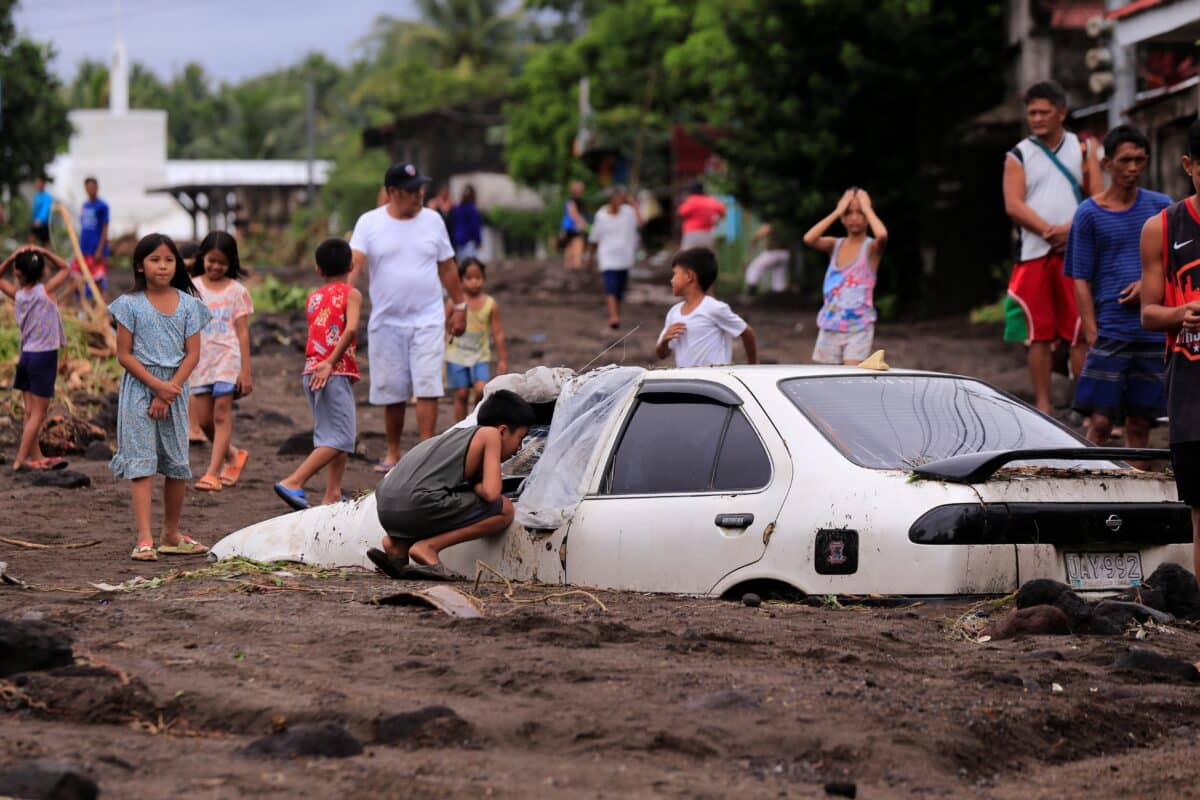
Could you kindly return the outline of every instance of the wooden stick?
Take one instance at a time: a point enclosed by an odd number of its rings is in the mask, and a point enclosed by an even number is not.
[[[29,549],[79,549],[94,546],[100,544],[100,540],[96,540],[82,543],[48,544],[37,543],[0,536],[0,542]]]
[[[54,203],[62,218],[86,284],[91,293],[91,303],[87,303],[86,292],[80,302],[89,313],[92,321],[99,324],[101,328],[100,332],[111,355],[116,353],[116,338],[113,332],[107,306],[84,255],[72,222],[65,206],[61,203]]]

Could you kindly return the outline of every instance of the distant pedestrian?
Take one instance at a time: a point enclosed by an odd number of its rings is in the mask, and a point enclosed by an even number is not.
[[[756,338],[753,329],[725,303],[717,300],[707,294],[717,278],[718,268],[716,256],[710,248],[699,247],[678,252],[673,259],[670,285],[674,296],[683,299],[668,311],[655,351],[658,359],[664,359],[673,353],[676,367],[692,367],[732,364],[732,344],[735,339],[741,339],[749,365],[758,363]]]
[[[702,183],[696,181],[688,188],[688,195],[678,208],[677,214],[682,224],[682,233],[681,250],[697,247],[707,247],[712,250],[715,246],[715,229],[727,211],[725,204],[706,194]]]
[[[108,204],[99,197],[98,180],[93,177],[86,177],[84,183],[87,198],[82,207],[80,219],[79,245],[92,278],[103,296],[107,289],[107,260],[110,254],[109,241],[109,232],[110,210]],[[82,273],[82,266],[75,259],[72,263],[72,270],[76,273]],[[86,297],[91,297],[91,288],[86,290]]]
[[[863,189],[851,188],[844,193],[834,211],[811,228],[802,239],[806,245],[830,256],[823,286],[824,302],[817,319],[819,331],[813,357],[816,363],[856,365],[871,354],[877,314],[873,299],[879,265],[888,239],[887,229],[874,211],[869,194]],[[825,232],[838,219],[846,230],[845,238],[826,236]]]
[[[476,204],[476,192],[473,186],[469,184],[464,187],[460,202],[451,209],[449,220],[449,227],[456,257],[460,262],[477,256],[482,246],[483,219]]]
[[[20,340],[20,352],[13,381],[13,389],[22,393],[23,417],[22,433],[13,465],[13,471],[54,469],[66,467],[68,462],[58,457],[46,457],[41,450],[39,440],[50,402],[54,397],[60,351],[66,344],[65,333],[54,294],[70,276],[68,265],[52,252],[37,245],[28,245],[18,249],[0,265],[0,291],[12,299]],[[10,267],[14,269],[17,285],[2,278]],[[42,283],[47,264],[58,270],[46,282]]]
[[[752,244],[761,243],[762,250],[748,264],[745,271],[746,292],[752,296],[756,293],[764,276],[770,276],[771,291],[777,293],[785,292],[788,284],[788,271],[791,260],[791,252],[780,245],[778,235],[770,224],[763,224],[752,237]]]
[[[1142,268],[1141,319],[1146,328],[1167,333],[1167,397],[1171,459],[1179,500],[1190,506],[1193,531],[1193,572],[1200,576],[1200,123],[1198,119],[1188,129],[1188,150],[1182,157],[1182,166],[1193,184],[1193,194],[1147,220],[1142,230],[1140,247]]]
[[[248,291],[240,282],[242,271],[236,240],[225,231],[213,231],[206,235],[197,248],[196,261],[204,270],[195,282],[199,297],[212,316],[202,331],[200,358],[191,379],[191,393],[196,399],[199,427],[213,444],[208,471],[195,483],[196,490],[214,492],[236,485],[249,458],[249,452],[233,445],[233,401],[254,391],[250,357],[249,319],[253,311],[253,301]]]
[[[364,267],[369,271],[371,310],[369,322],[370,403],[385,406],[386,456],[374,466],[378,473],[387,473],[399,459],[406,404],[415,394],[418,429],[422,439],[431,438],[435,433],[438,400],[443,394],[443,359],[447,333],[455,337],[465,331],[467,306],[446,227],[437,212],[423,207],[424,186],[430,181],[411,164],[396,164],[387,170],[384,181],[388,194],[388,204],[363,214],[357,221],[350,242],[354,257],[349,282],[353,287]],[[443,300],[443,289],[450,297],[450,312],[448,318]]]
[[[584,197],[585,187],[583,181],[575,180],[569,184],[569,195],[563,205],[563,216],[560,222],[560,245],[563,251],[564,267],[568,270],[578,270],[583,268],[589,225]]]
[[[45,178],[39,175],[34,181],[35,191],[32,202],[31,226],[29,233],[29,242],[45,247],[50,244],[50,224],[53,206],[53,198],[47,190]]]
[[[623,186],[617,185],[611,189],[608,203],[597,211],[588,238],[596,248],[597,262],[603,278],[609,327],[614,330],[620,327],[620,306],[627,288],[629,271],[635,262],[639,240],[638,231],[642,223],[639,211]]]
[[[451,226],[450,217],[454,206],[449,185],[444,183],[431,197],[427,197],[425,204],[426,207],[438,213],[442,218],[449,232]],[[386,188],[383,197],[383,203],[387,203]]]
[[[476,259],[470,258],[458,264],[460,279],[467,301],[467,321],[465,333],[451,339],[446,349],[446,370],[448,387],[454,394],[455,421],[463,421],[474,405],[480,402],[484,388],[490,377],[491,340],[494,340],[498,359],[497,372],[502,375],[508,371],[508,353],[498,303],[489,295],[485,294],[486,266]]]
[[[1084,200],[1074,214],[1065,255],[1066,274],[1074,279],[1075,296],[1081,320],[1081,338],[1089,349],[1079,380],[1073,407],[1092,420],[1087,433],[1089,440],[1100,445],[1107,441],[1114,427],[1124,422],[1127,447],[1147,447],[1150,428],[1166,411],[1162,332],[1145,330],[1140,319],[1141,281],[1140,237],[1143,224],[1172,203],[1168,196],[1137,187],[1149,160],[1149,140],[1137,129],[1123,124],[1112,129],[1104,139],[1103,169],[1111,175],[1111,186],[1094,197]]]
[[[315,251],[316,265],[324,284],[307,297],[308,334],[305,365],[302,375],[302,387],[313,415],[313,450],[297,468],[274,487],[276,494],[294,509],[307,508],[311,504],[303,487],[322,469],[328,470],[323,503],[332,504],[342,501],[342,483],[349,455],[355,451],[357,435],[355,399],[352,386],[360,377],[355,355],[362,300],[362,294],[346,282],[352,263],[352,253],[349,243],[337,237],[322,242]]]
[[[159,554],[202,555],[208,548],[180,531],[180,519],[187,482],[192,477],[188,457],[187,387],[189,378],[199,360],[201,331],[211,315],[199,298],[173,241],[162,234],[151,234],[138,241],[133,254],[134,290],[117,298],[108,308],[117,325],[117,358],[125,371],[118,398],[117,451],[109,465],[117,478],[130,480],[137,539],[131,557],[138,561],[156,561]],[[156,473],[164,475],[164,516],[159,548],[155,550],[151,524],[153,477]]]
[[[1079,337],[1079,319],[1072,280],[1063,273],[1063,256],[1075,210],[1084,198],[1099,192],[1102,186],[1095,153],[1064,127],[1067,110],[1066,94],[1057,84],[1046,80],[1029,88],[1025,95],[1026,116],[1031,134],[1006,154],[1002,189],[1007,214],[1020,231],[1020,253],[1009,284],[1008,295],[1022,312],[1006,325],[1006,340],[1021,337],[1020,319],[1024,317],[1030,376],[1037,407],[1048,414],[1051,410],[1049,390],[1052,367],[1052,348],[1062,343],[1069,347],[1073,375],[1079,376],[1087,349]]]

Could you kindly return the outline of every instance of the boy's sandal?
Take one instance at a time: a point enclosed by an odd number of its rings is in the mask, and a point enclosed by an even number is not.
[[[367,557],[377,568],[382,573],[386,576],[392,579],[401,579],[405,570],[407,569],[407,559],[405,559],[403,564],[394,559],[381,549],[377,548],[370,548],[366,553]]]
[[[295,510],[304,510],[309,508],[310,504],[303,489],[290,489],[279,482],[274,484],[274,491],[285,503]]]
[[[218,492],[223,489],[223,485],[219,478],[215,478],[208,475],[205,475],[194,484],[194,489],[199,491]]]
[[[400,579],[411,580],[440,581],[452,581],[461,580],[460,576],[450,570],[442,562],[432,565],[423,565],[413,562],[401,572]]]
[[[375,463],[372,470],[377,474],[387,474],[396,464],[396,462],[387,462],[382,460]]]
[[[202,555],[208,553],[208,547],[185,535],[181,535],[180,540],[177,544],[173,545],[163,544],[159,546],[158,552],[166,555]]]
[[[237,450],[232,464],[227,464],[223,469],[220,475],[220,481],[224,486],[229,487],[236,485],[248,460],[249,454],[248,450]]]
[[[158,561],[158,556],[157,552],[153,546],[136,546],[131,553],[131,559],[137,561]]]
[[[42,464],[41,469],[56,470],[64,469],[70,464],[66,459],[59,457],[49,457],[42,460]]]

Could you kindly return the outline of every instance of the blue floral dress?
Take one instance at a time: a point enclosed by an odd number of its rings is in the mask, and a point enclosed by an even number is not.
[[[188,457],[188,386],[172,403],[168,416],[161,420],[150,419],[149,410],[154,394],[150,388],[126,372],[120,385],[118,413],[117,450],[109,466],[117,478],[136,479],[160,473],[169,478],[186,480],[192,477]],[[133,337],[132,355],[158,379],[169,380],[185,357],[187,339],[196,334],[208,323],[211,314],[199,299],[178,290],[179,302],[173,314],[167,315],[157,310],[142,291],[134,292],[118,297],[108,309],[119,324],[129,330]]]

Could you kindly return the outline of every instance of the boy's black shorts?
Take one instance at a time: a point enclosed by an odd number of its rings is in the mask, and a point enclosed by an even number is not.
[[[1200,508],[1200,441],[1171,443],[1170,447],[1172,467],[1180,501],[1193,508]]]
[[[30,228],[30,233],[39,245],[46,246],[50,243],[50,233],[48,225],[44,224],[33,224]]]
[[[481,499],[454,518],[431,522],[427,519],[418,521],[419,514],[406,515],[380,514],[380,522],[390,538],[408,542],[420,541],[442,533],[463,528],[486,519],[503,513],[503,496],[490,503],[485,502]]]

